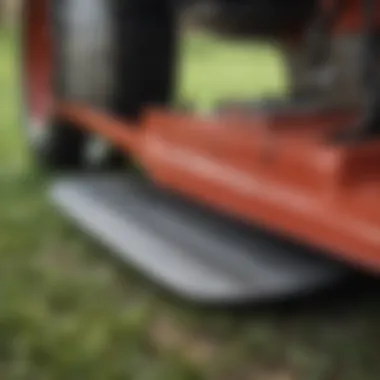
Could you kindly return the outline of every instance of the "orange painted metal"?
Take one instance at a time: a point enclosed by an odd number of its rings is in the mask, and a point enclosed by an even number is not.
[[[24,83],[26,100],[29,116],[35,120],[41,121],[40,125],[45,121],[48,115],[51,102],[52,49],[51,36],[49,29],[49,17],[48,0],[24,1],[23,18],[24,16],[23,31],[23,47]]]
[[[345,5],[344,10],[341,15],[334,28],[335,32],[339,34],[356,33],[361,33],[364,25],[363,22],[365,16],[364,15],[362,7],[362,0],[345,0]],[[322,0],[322,5],[328,8],[337,1],[341,0]],[[380,26],[380,2],[377,11],[377,25]]]
[[[133,147],[137,146],[137,140],[140,136],[139,131],[133,124],[118,120],[113,116],[98,112],[91,108],[75,104],[66,103],[56,106],[55,115],[70,121],[74,124],[86,129],[90,132],[94,132],[106,137],[121,149],[125,149],[129,152]]]
[[[329,138],[332,133],[348,125],[356,117],[354,112],[328,112],[312,115],[269,115],[258,112],[247,115],[231,113],[207,118],[158,110],[149,110],[138,125],[132,126],[92,110],[62,104],[56,109],[59,114],[107,137],[137,159],[157,185],[172,190],[227,213],[253,222],[294,240],[322,248],[339,258],[350,261],[376,272],[380,272],[380,164],[380,141],[371,141],[349,146],[332,144]]]
[[[348,125],[356,117],[354,112],[330,112],[302,115],[231,112],[206,118],[198,116],[150,109],[138,124],[123,121],[84,106],[69,104],[57,104],[55,113],[70,120],[82,128],[86,128],[107,138],[137,160],[157,184],[235,216],[248,220],[298,241],[322,248],[339,258],[350,261],[376,272],[380,270],[380,141],[363,142],[353,146],[332,144],[329,136],[335,131]],[[51,46],[48,29],[47,0],[36,0],[27,2],[26,45],[26,89],[32,117],[44,120],[48,116],[50,103]],[[338,32],[356,32],[361,24],[361,13],[358,0],[350,0],[350,4],[337,26]]]

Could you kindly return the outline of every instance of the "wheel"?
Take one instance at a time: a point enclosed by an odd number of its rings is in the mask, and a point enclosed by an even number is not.
[[[57,119],[52,112],[52,105],[55,100],[76,102],[107,111],[125,118],[138,118],[145,105],[152,104],[165,104],[170,101],[173,87],[174,39],[174,18],[168,3],[158,2],[159,9],[154,18],[146,2],[141,0],[27,0],[24,2],[21,39],[21,54],[22,102],[24,125],[28,143],[38,163],[53,169],[83,169],[88,163],[88,151],[94,139],[87,133],[66,121]],[[102,160],[114,164],[123,162],[123,154],[111,150]]]

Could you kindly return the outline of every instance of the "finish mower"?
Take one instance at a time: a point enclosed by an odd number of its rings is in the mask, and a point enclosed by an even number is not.
[[[377,0],[66,0],[24,0],[21,40],[21,67],[24,123],[28,141],[39,164],[52,172],[51,196],[55,203],[89,233],[96,236],[122,258],[181,296],[204,302],[232,302],[268,300],[308,293],[332,283],[349,272],[350,265],[378,275],[380,268],[380,112],[379,41],[380,7]],[[289,95],[285,98],[225,102],[206,115],[173,107],[179,23],[184,19],[226,36],[267,39],[283,46],[290,74]]]

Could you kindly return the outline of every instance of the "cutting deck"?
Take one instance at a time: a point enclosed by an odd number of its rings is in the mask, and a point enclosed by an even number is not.
[[[219,4],[230,22],[217,17],[225,27],[235,24],[243,36],[242,24],[231,15],[249,15],[250,36],[278,40],[285,50],[290,71],[288,104],[246,107],[227,97],[227,107],[218,105],[206,115],[187,109],[178,110],[174,105],[177,84],[175,78],[178,54],[180,12],[170,0],[157,1],[152,9],[142,0],[89,1],[35,0],[25,1],[22,38],[22,77],[26,134],[38,163],[54,172],[53,198],[69,216],[120,254],[122,258],[140,268],[160,283],[189,298],[205,301],[231,301],[275,299],[318,289],[341,277],[346,271],[336,260],[379,275],[380,269],[380,88],[379,84],[380,8],[377,0],[302,0],[302,12],[290,1],[265,1],[244,0],[237,2],[213,1],[209,9],[215,15]],[[126,173],[88,176],[88,151],[95,137],[107,143],[109,148],[99,162],[99,167]],[[142,183],[130,174],[131,162],[136,163],[154,187]],[[282,236],[298,245],[282,241],[277,236]],[[74,173],[72,178],[63,177],[67,172]],[[252,226],[270,231],[270,235]]]

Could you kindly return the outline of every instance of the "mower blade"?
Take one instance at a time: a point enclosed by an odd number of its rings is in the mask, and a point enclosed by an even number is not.
[[[253,228],[217,215],[158,190],[140,180],[126,174],[106,175],[98,174],[59,179],[52,186],[51,195],[55,203],[85,230],[117,253],[120,258],[133,265],[155,280],[180,296],[199,302],[215,303],[275,300],[284,297],[302,295],[326,286],[336,281],[346,274],[346,269],[305,248],[277,239]]]

